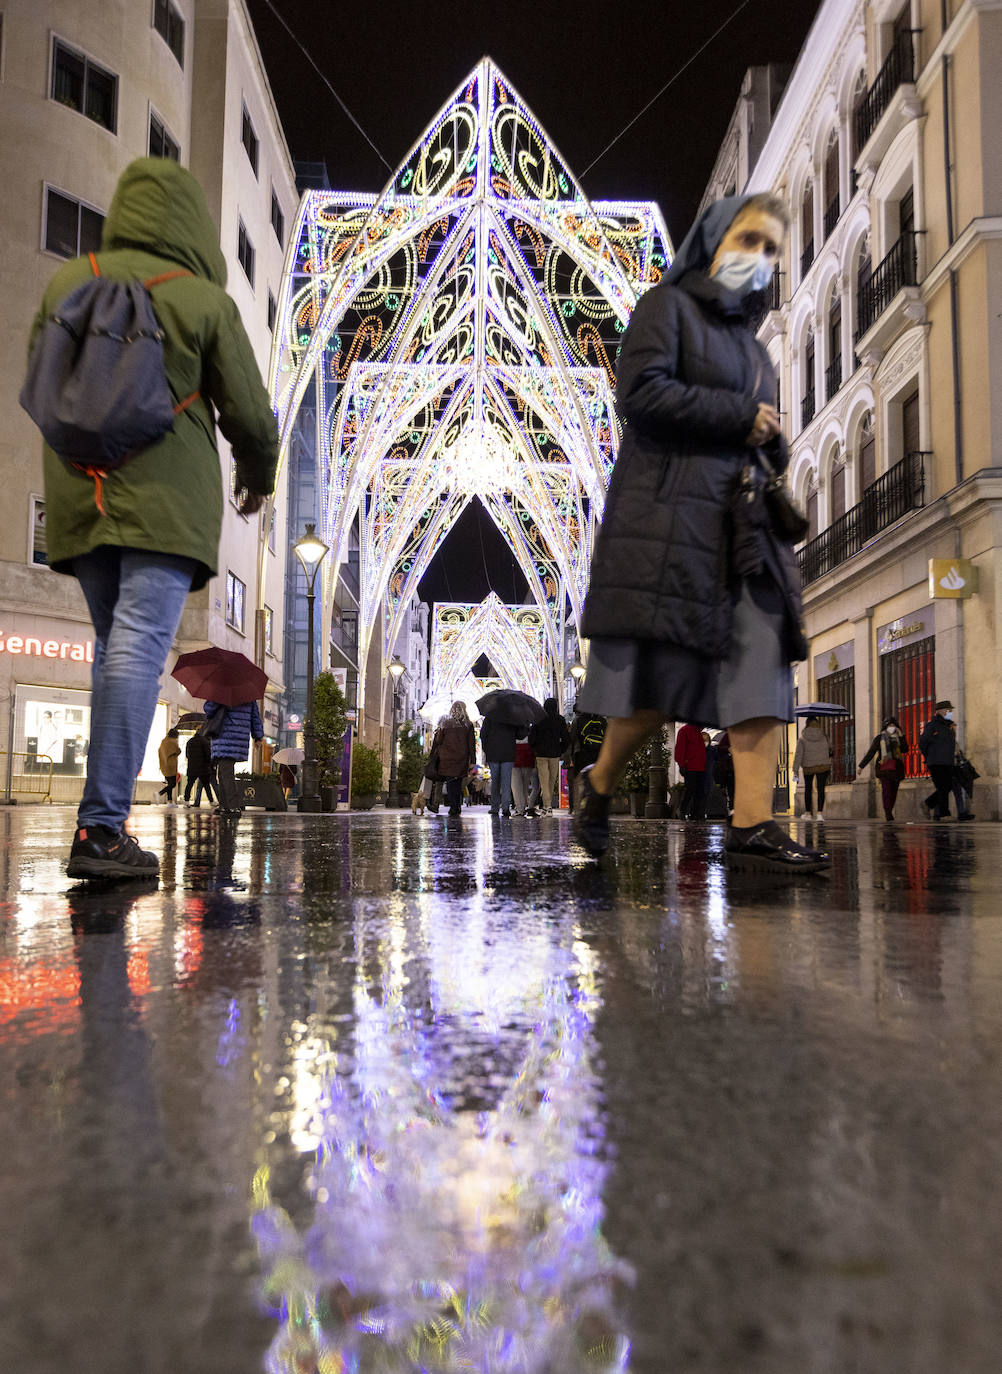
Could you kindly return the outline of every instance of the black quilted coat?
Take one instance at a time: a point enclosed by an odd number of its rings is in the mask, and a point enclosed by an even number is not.
[[[744,442],[754,423],[759,402],[775,403],[775,375],[767,352],[748,327],[743,301],[699,271],[692,271],[676,285],[659,285],[640,298],[623,339],[617,373],[617,403],[625,431],[596,545],[582,623],[584,636],[651,640],[678,645],[713,660],[728,656],[736,588],[729,566],[728,508],[732,485],[751,453]],[[804,657],[798,575],[792,547],[770,537],[767,562],[786,599],[789,659]],[[786,469],[786,441],[773,443],[769,457],[775,469]]]

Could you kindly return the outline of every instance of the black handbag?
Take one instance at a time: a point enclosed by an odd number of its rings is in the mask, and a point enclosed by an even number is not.
[[[955,766],[955,774],[966,792],[973,791],[973,784],[980,775],[973,765],[966,757],[962,756]]]
[[[211,716],[206,718],[205,722],[199,732],[207,739],[215,739],[221,734],[225,718],[225,708],[220,705]]]
[[[771,527],[775,535],[783,541],[795,544],[806,538],[810,528],[808,519],[794,501],[783,475],[776,472],[760,448],[755,455],[766,474],[766,481],[763,490],[763,498]]]

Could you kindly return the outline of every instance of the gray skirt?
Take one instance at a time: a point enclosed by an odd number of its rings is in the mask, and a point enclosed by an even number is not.
[[[726,660],[708,660],[678,645],[629,639],[595,638],[590,641],[588,672],[577,701],[580,710],[609,717],[628,717],[638,710],[657,710],[670,719],[724,729],[750,719],[767,717],[789,722],[794,719],[792,669],[786,654],[786,611],[774,582],[767,576],[759,582],[743,582],[735,605],[731,650]]]

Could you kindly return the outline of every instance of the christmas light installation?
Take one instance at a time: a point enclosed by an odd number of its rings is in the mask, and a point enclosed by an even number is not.
[[[419,580],[465,505],[479,497],[510,545],[544,616],[551,657],[558,661],[566,611],[578,615],[587,583],[591,545],[620,437],[612,399],[617,346],[638,295],[661,278],[672,253],[660,212],[652,202],[590,202],[533,115],[492,62],[484,58],[438,115],[380,196],[313,191],[304,195],[290,243],[270,377],[284,455],[295,435],[315,446],[320,493],[319,531],[335,553],[325,574],[322,626],[329,622],[333,581],[357,517],[359,530],[360,664],[377,644],[385,661]]]
[[[524,691],[540,700],[550,695],[555,676],[550,657],[545,613],[539,606],[505,605],[493,592],[481,603],[435,603],[432,624],[429,703],[443,712],[453,700],[462,699],[469,705],[494,686],[505,686]],[[489,678],[474,676],[471,668],[485,654],[496,673]]]

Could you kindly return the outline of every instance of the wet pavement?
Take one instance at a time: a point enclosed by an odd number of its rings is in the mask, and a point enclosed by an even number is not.
[[[1002,1367],[1002,1247],[997,1206],[1002,1162],[1002,826],[832,824],[823,827],[835,861],[829,875],[784,882],[725,872],[721,828],[618,819],[602,866],[570,850],[567,817],[494,823],[479,809],[455,820],[378,812],[347,817],[247,815],[238,823],[180,810],[140,810],[132,830],[164,856],[161,884],[92,891],[62,876],[73,813],[39,808],[0,813],[4,891],[0,931],[0,1370],[29,1374],[219,1374],[474,1370],[492,1374],[703,1371],[748,1374],[978,1374]]]

